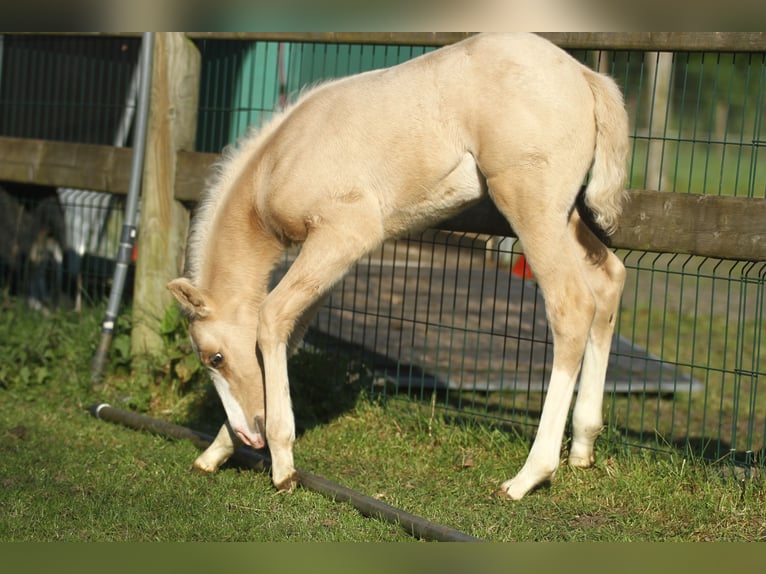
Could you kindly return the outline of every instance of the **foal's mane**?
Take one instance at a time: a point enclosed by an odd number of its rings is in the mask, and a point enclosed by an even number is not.
[[[250,128],[247,133],[234,144],[224,148],[221,158],[213,165],[213,173],[206,183],[206,188],[197,207],[187,243],[186,262],[186,273],[195,284],[200,274],[204,249],[216,220],[216,214],[236,182],[244,172],[260,147],[279,126],[295,105],[294,103],[274,114],[261,128]]]
[[[279,127],[296,107],[309,95],[319,91],[331,84],[342,82],[350,78],[337,78],[302,87],[292,102],[279,111],[275,112],[260,128],[250,128],[244,137],[240,138],[236,144],[225,147],[220,158],[214,165],[214,172],[206,184],[206,189],[197,207],[187,243],[186,262],[186,274],[194,283],[198,283],[205,246],[211,234],[219,207],[224,204],[229,192],[234,188],[234,184],[245,171],[252,158],[256,155],[258,150]]]

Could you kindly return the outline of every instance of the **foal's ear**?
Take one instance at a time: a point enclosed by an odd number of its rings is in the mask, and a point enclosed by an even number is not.
[[[202,291],[193,285],[188,279],[182,277],[170,281],[166,286],[181,306],[184,312],[192,318],[204,318],[210,314],[211,308],[208,298],[204,295]]]

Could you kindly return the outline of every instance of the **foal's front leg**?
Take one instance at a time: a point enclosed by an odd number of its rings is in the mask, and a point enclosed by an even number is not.
[[[259,344],[264,369],[266,404],[266,436],[271,458],[272,482],[279,491],[290,491],[297,485],[298,479],[293,456],[293,446],[295,439],[295,426],[289,390],[289,383],[287,369],[287,344],[283,341],[273,341],[262,335],[267,331],[259,328],[259,337],[264,337]]]
[[[360,212],[344,212],[343,223],[337,229],[328,222],[322,227],[315,227],[304,243],[298,256],[282,279],[262,303],[259,318],[257,338],[264,373],[266,406],[266,436],[272,458],[272,480],[278,491],[291,490],[299,481],[294,465],[293,448],[295,437],[295,425],[290,396],[287,363],[288,349],[293,330],[301,328],[301,317],[308,317],[315,311],[319,301],[346,272],[357,259],[379,244],[383,233],[375,233],[375,221],[370,222],[366,214],[375,212],[360,207]]]

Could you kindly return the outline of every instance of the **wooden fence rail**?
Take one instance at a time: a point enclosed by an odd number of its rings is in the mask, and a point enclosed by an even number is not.
[[[541,32],[538,34],[566,49],[658,51],[694,52],[699,51],[724,52],[766,52],[766,32]],[[468,32],[190,32],[185,35],[194,40],[230,40],[361,44],[441,46],[459,41],[474,33]],[[68,33],[56,32],[50,35],[129,37],[141,36],[137,33],[85,32]]]
[[[650,251],[680,253],[738,260],[766,261],[766,199],[745,198],[660,192],[648,190],[631,190],[620,225],[612,240],[612,247]],[[127,192],[131,150],[104,146],[12,138],[0,138],[0,180],[4,180],[87,189],[122,194]],[[198,200],[217,155],[181,150],[176,152],[174,199],[190,205]],[[512,235],[512,231],[505,220],[489,201],[485,201],[458,216],[439,225],[439,229],[495,235]]]
[[[549,32],[538,34],[566,49],[657,51],[716,51],[761,52],[766,51],[766,32]],[[194,39],[230,39],[260,41],[367,44],[441,46],[459,41],[473,34],[465,32],[273,32],[198,32],[187,34]]]

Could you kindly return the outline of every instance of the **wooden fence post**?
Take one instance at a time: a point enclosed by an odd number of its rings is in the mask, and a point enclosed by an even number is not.
[[[133,305],[133,323],[131,337],[132,356],[148,355],[159,356],[164,352],[160,331],[160,325],[167,307],[173,301],[165,286],[168,281],[181,273],[185,243],[189,222],[189,211],[174,198],[176,163],[176,153],[180,150],[193,150],[196,131],[200,74],[200,54],[190,39],[180,33],[157,33],[154,47],[151,96],[144,167]]]
[[[664,138],[676,136],[669,136],[667,122],[669,114],[671,99],[673,64],[673,52],[647,52],[645,56],[646,68],[646,110],[645,115],[650,121],[645,133],[648,139],[647,164],[644,186],[646,189],[662,191],[674,191],[666,188],[665,182],[663,160],[666,146]]]

